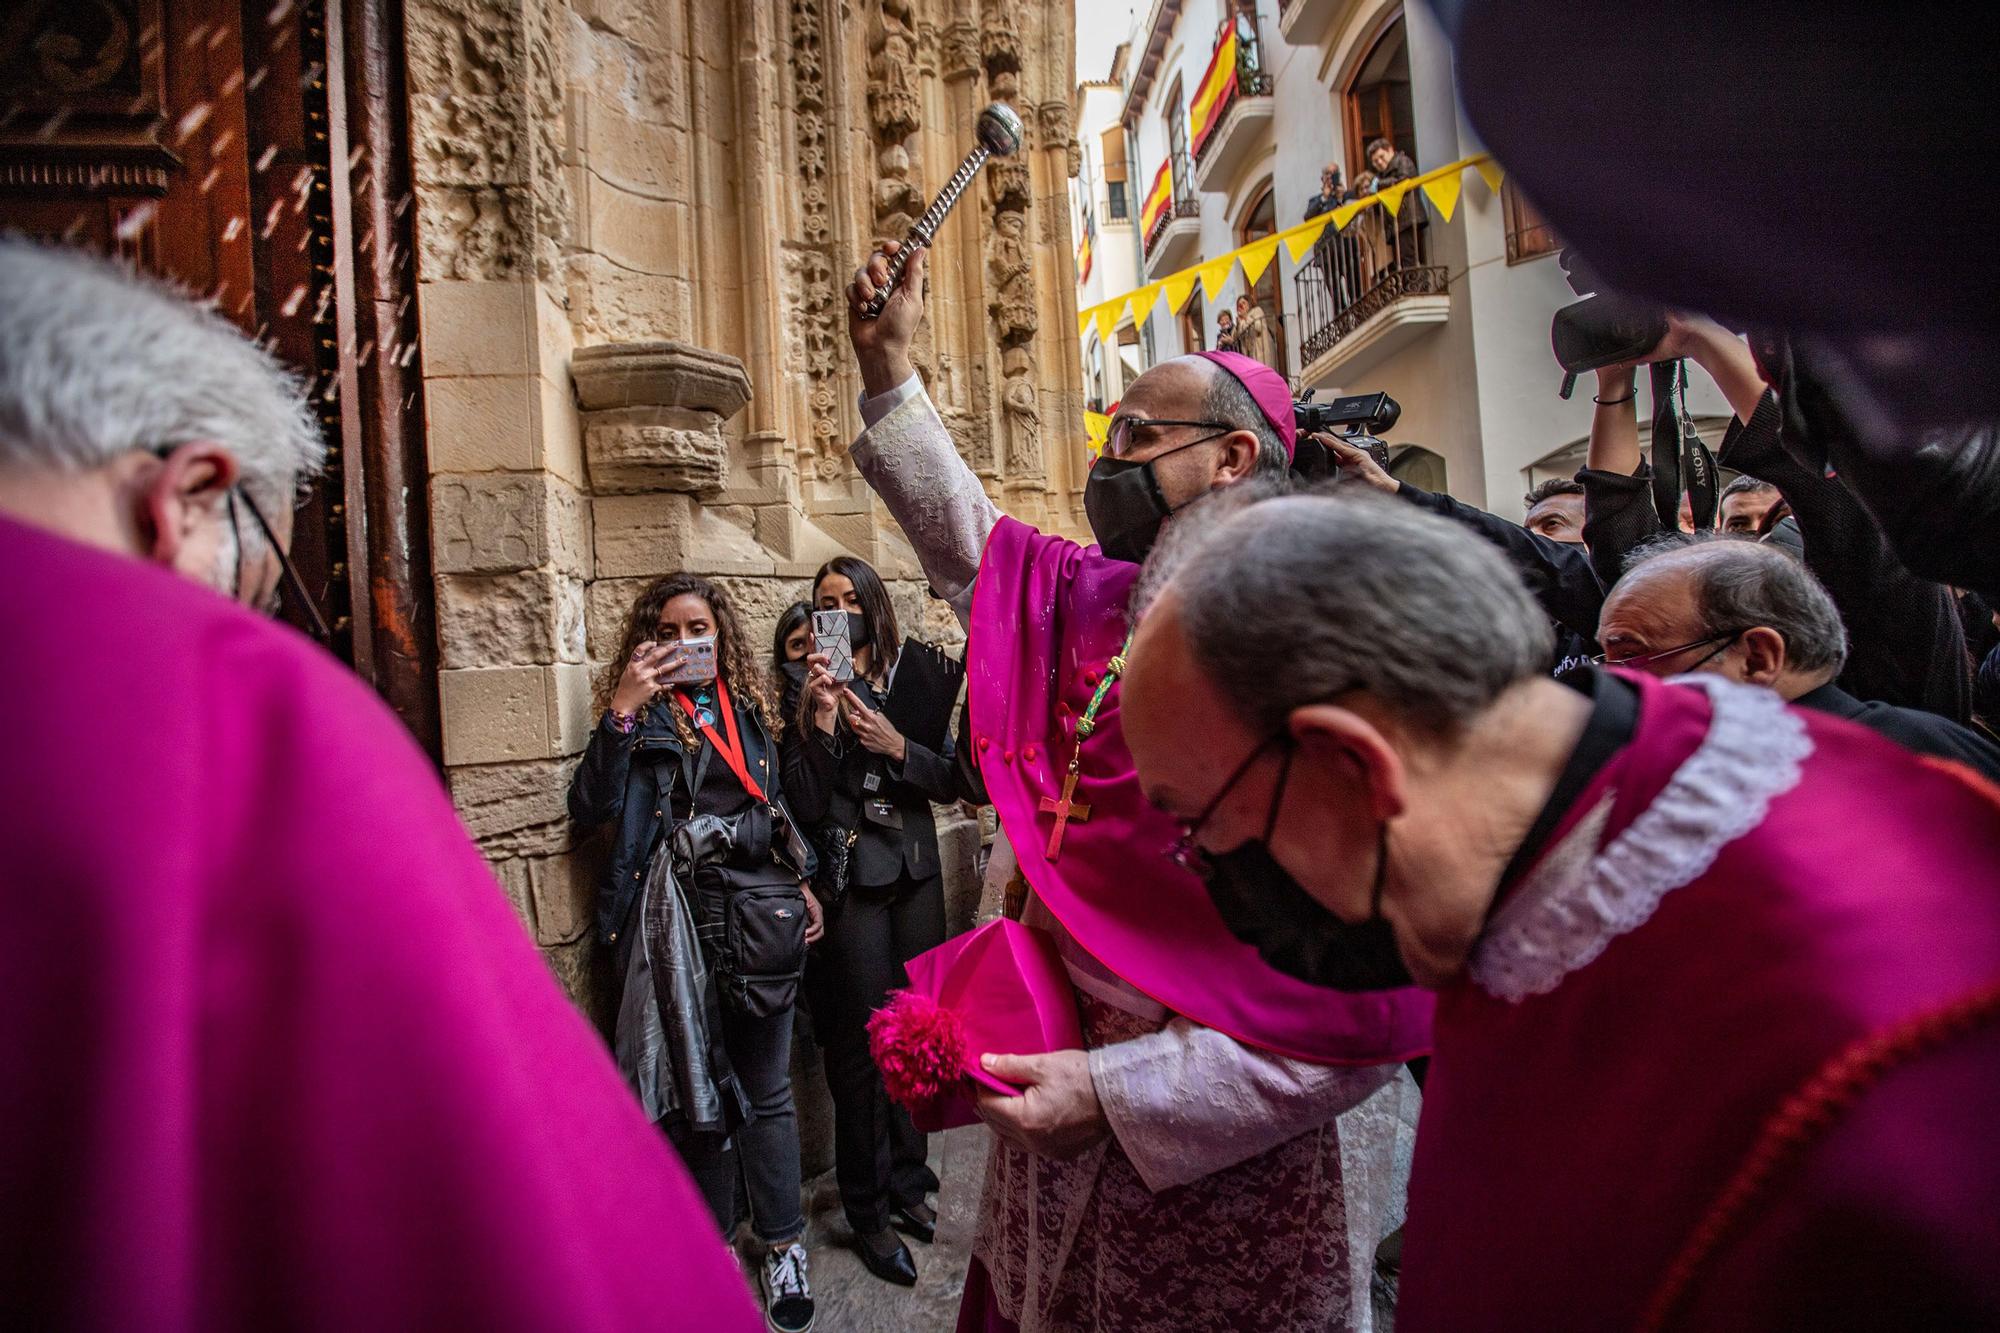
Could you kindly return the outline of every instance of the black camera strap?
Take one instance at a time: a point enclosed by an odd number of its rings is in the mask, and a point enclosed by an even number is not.
[[[1718,504],[1718,474],[1714,456],[1694,430],[1685,405],[1686,374],[1684,361],[1654,362],[1650,368],[1654,415],[1652,429],[1652,489],[1656,511],[1665,532],[1678,532],[1681,497],[1687,493],[1696,531],[1713,530]]]

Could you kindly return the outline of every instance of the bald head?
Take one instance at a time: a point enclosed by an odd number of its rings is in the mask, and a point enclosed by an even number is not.
[[[1844,627],[1829,595],[1800,560],[1780,546],[1720,537],[1693,542],[1673,541],[1639,549],[1606,600],[1600,619],[1600,640],[1610,660],[1656,656],[1644,668],[1660,676],[1705,669],[1752,683],[1769,685],[1791,699],[1836,677],[1844,665],[1847,649]],[[1673,654],[1682,645],[1702,645]]]

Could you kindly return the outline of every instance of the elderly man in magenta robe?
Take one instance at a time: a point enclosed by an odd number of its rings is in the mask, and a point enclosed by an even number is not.
[[[758,1329],[746,1285],[671,1150],[636,1107],[596,1035],[565,1000],[455,816],[431,766],[379,700],[330,656],[254,611],[275,594],[293,495],[321,459],[318,427],[293,381],[220,317],[102,262],[0,239],[0,707],[9,754],[0,771],[0,898],[8,912],[0,1000],[8,1018],[0,1059],[0,1321],[15,1327],[215,1330],[283,1328]]]
[[[853,459],[911,539],[933,588],[968,620],[971,748],[1031,897],[1023,918],[1055,936],[1078,996],[1088,1050],[992,1058],[991,1073],[1026,1090],[1022,1097],[982,1096],[981,1112],[996,1129],[960,1329],[1293,1330],[1367,1327],[1375,1243],[1401,1219],[1396,1150],[1414,1092],[1399,1063],[1428,1049],[1429,998],[1412,989],[1355,999],[1284,978],[1226,932],[1196,878],[1169,855],[1175,829],[1141,801],[1118,725],[1118,681],[1138,560],[1173,506],[1261,474],[1285,475],[1293,437],[1289,394],[1275,373],[1230,352],[1176,360],[1140,376],[1123,398],[1101,475],[1125,480],[1087,497],[1104,551],[1043,534],[999,514],[959,455],[912,368],[907,351],[921,316],[925,256],[917,254],[878,321],[857,316],[887,272],[879,254],[854,279],[849,320],[866,394]]]
[[[2000,1327],[2000,792],[1952,762],[1919,757],[1837,717],[1790,708],[1775,692],[1702,674],[1666,684],[1647,676],[1587,671],[1572,685],[1547,679],[1548,623],[1517,577],[1464,529],[1366,493],[1267,500],[1213,521],[1190,515],[1156,601],[1135,643],[1123,718],[1146,794],[1188,830],[1231,927],[1298,976],[1350,994],[1417,981],[1439,993],[1434,1052],[1410,1192],[1397,1328],[1421,1333],[1569,1329],[1791,1330]]]

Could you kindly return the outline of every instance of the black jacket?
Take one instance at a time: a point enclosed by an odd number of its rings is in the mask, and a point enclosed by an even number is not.
[[[1863,701],[1830,683],[1797,698],[1793,704],[1856,722],[1916,753],[1938,757],[1960,763],[1992,781],[2000,782],[2000,746],[1970,728],[1923,710]]]
[[[942,754],[906,737],[907,753],[899,765],[864,749],[842,722],[830,737],[814,726],[793,726],[784,743],[784,780],[794,813],[810,828],[829,818],[859,834],[852,860],[852,883],[865,888],[892,884],[904,875],[918,880],[938,874],[941,867],[931,803],[957,800],[961,783],[948,736]],[[879,711],[884,701],[866,681],[855,679],[850,687],[866,706]]]
[[[1827,589],[1849,634],[1850,653],[1839,683],[1861,698],[1930,711],[1960,723],[1970,716],[1970,680],[1964,640],[1955,600],[1948,587],[1919,578],[1903,565],[1868,512],[1842,484],[1812,471],[1782,446],[1777,399],[1767,391],[1748,424],[1734,419],[1723,436],[1718,462],[1775,486],[1790,506],[1804,544],[1806,565]],[[1650,474],[1644,464],[1636,477],[1585,469],[1577,475],[1586,489],[1585,539],[1605,588],[1616,582],[1631,549],[1663,531],[1650,493]]]
[[[617,831],[609,868],[597,899],[597,925],[601,940],[614,945],[638,894],[649,859],[660,840],[689,815],[701,751],[714,749],[706,741],[693,753],[684,749],[665,701],[657,699],[647,707],[633,733],[624,733],[606,717],[601,719],[573,777],[567,798],[571,818],[585,830],[616,821]],[[738,726],[747,764],[772,803],[789,810],[773,748],[759,711],[737,703]],[[721,755],[711,754],[709,769],[727,771]]]
[[[1506,552],[1558,630],[1557,665],[1596,654],[1597,623],[1604,598],[1588,552],[1579,544],[1559,542],[1443,494],[1433,494],[1403,482],[1397,493],[1402,499],[1467,526]]]

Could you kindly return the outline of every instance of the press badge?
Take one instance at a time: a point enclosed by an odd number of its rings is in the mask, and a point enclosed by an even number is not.
[[[862,786],[864,792],[871,793],[881,790],[881,777],[879,773],[870,772],[865,775]]]

